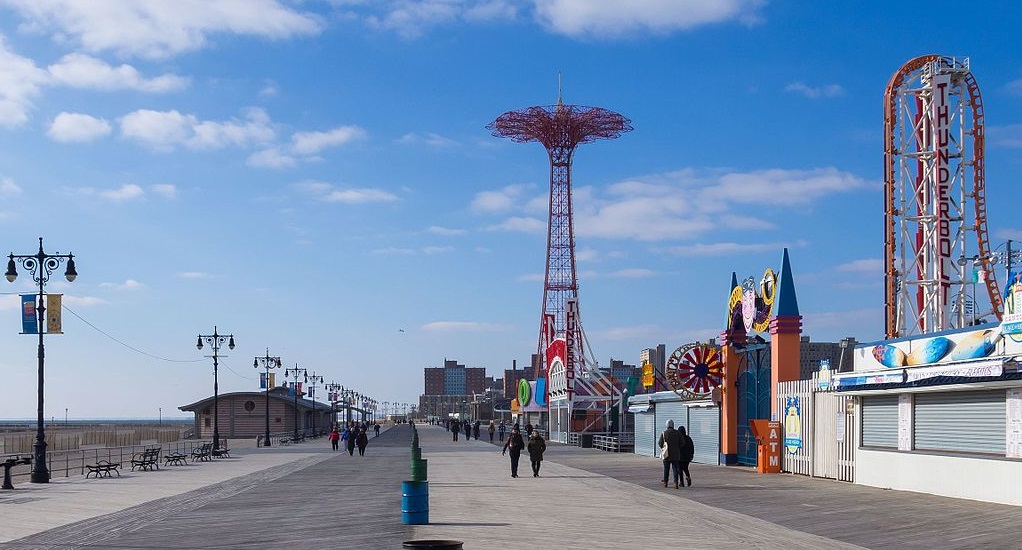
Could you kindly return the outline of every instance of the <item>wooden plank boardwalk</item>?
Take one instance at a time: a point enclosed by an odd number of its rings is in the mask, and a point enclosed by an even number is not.
[[[311,548],[401,548],[403,540],[458,539],[468,549],[519,547],[583,549],[683,547],[690,548],[1021,548],[1019,508],[878,489],[788,475],[760,475],[743,468],[692,465],[694,487],[675,490],[660,486],[661,464],[657,459],[550,444],[540,477],[532,478],[527,458],[523,458],[519,479],[510,479],[507,457],[500,456],[499,447],[480,441],[454,443],[440,427],[419,426],[422,455],[428,460],[430,524],[402,525],[400,482],[410,478],[410,427],[398,426],[371,440],[366,458],[331,451],[325,438],[283,448],[240,449],[235,458],[97,480],[74,478],[43,485],[19,484],[14,491],[0,491],[0,548]]]

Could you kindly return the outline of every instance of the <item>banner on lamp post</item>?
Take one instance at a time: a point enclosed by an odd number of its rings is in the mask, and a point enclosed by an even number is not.
[[[36,302],[36,294],[21,295],[22,309],[22,319],[23,327],[22,334],[38,334],[38,324]]]
[[[47,294],[46,322],[47,326],[46,331],[50,334],[62,334],[62,294]]]

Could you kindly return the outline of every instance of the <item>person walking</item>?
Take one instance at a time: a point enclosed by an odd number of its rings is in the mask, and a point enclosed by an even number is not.
[[[375,436],[373,437],[378,437],[380,433],[381,428],[378,422],[374,422],[374,427]]]
[[[471,439],[472,423],[466,420],[463,425],[464,434],[465,436],[465,440],[468,441]]]
[[[476,420],[473,425],[473,437],[476,441],[477,440],[479,439],[480,431],[480,421]]]
[[[518,478],[518,468],[521,452],[525,445],[521,434],[516,424],[512,429],[511,433],[502,449],[502,456],[510,450],[510,456],[511,478]]]
[[[493,420],[491,420],[488,425],[487,432],[488,430],[489,440],[492,445],[493,442],[495,430],[495,425]]]
[[[338,450],[339,441],[340,437],[340,434],[336,426],[334,426],[328,436],[330,443],[331,441],[332,450],[334,451]]]
[[[680,454],[680,468],[681,472],[684,476],[688,486],[691,487],[691,476],[689,472],[689,465],[694,457],[694,443],[691,437],[687,435],[685,427],[679,427],[678,431],[684,439]]]
[[[504,442],[505,436],[506,426],[503,420],[502,419],[500,423],[498,428],[499,440],[500,442]]]
[[[364,457],[366,448],[368,444],[368,438],[366,430],[361,428],[358,435],[356,438],[355,442],[361,457]]]
[[[543,454],[546,449],[546,444],[544,439],[538,430],[533,430],[528,442],[527,447],[529,454],[534,477],[539,477],[540,466],[543,459]]]
[[[661,449],[661,456],[663,463],[663,474],[662,483],[664,487],[668,487],[669,475],[670,471],[673,470],[674,488],[679,488],[682,451],[684,440],[682,433],[675,429],[673,420],[667,420],[665,429],[658,441],[658,445]]]
[[[531,422],[527,422],[526,427],[525,425],[526,435],[531,437],[534,428]]]
[[[457,420],[453,420],[450,424],[450,429],[453,434],[453,442],[458,442],[459,435],[461,428],[460,424]]]
[[[346,449],[349,453],[350,456],[353,456],[356,445],[356,439],[358,435],[358,430],[356,426],[353,426],[347,430],[348,436],[346,442]]]

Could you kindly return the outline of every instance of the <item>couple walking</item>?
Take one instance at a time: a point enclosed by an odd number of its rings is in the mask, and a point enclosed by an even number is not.
[[[523,440],[518,424],[514,424],[510,435],[502,450],[502,454],[510,453],[511,477],[517,479],[519,461],[522,450],[527,447],[529,454],[534,477],[538,477],[546,446],[545,440],[541,435],[538,430],[532,430],[527,446]]]
[[[688,486],[691,486],[691,477],[688,467],[694,456],[694,444],[691,438],[687,435],[684,427],[675,429],[673,420],[667,420],[666,428],[660,437],[659,442],[663,464],[663,474],[662,483],[664,487],[668,487],[669,473],[673,470],[674,487],[678,489],[681,485],[681,474],[683,473]]]

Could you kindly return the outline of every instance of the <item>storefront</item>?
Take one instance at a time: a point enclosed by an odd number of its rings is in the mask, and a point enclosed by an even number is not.
[[[720,435],[719,408],[709,400],[683,400],[674,392],[667,391],[630,397],[628,403],[628,411],[634,415],[635,431],[635,454],[645,456],[656,457],[658,452],[657,443],[668,420],[672,420],[676,428],[685,427],[688,434],[692,437],[695,450],[694,462],[708,464],[718,464]]]

